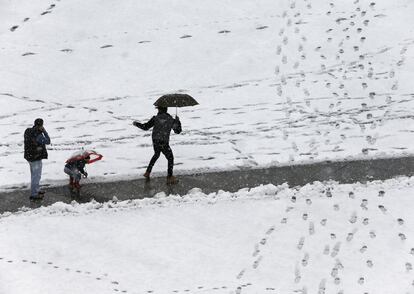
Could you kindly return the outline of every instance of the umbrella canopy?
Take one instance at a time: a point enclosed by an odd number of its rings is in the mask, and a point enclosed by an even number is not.
[[[86,163],[90,164],[93,163],[102,159],[104,157],[100,154],[99,154],[93,150],[82,150],[72,154],[72,155],[66,162],[68,163],[84,159],[87,157],[89,157],[90,158],[88,162]]]
[[[182,107],[198,105],[199,104],[194,98],[187,94],[168,94],[160,97],[154,104],[155,106],[160,107]]]

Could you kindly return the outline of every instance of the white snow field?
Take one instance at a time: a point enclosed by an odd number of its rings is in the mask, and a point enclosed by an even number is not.
[[[0,216],[0,294],[87,293],[280,293],[370,293],[399,294],[414,293],[414,220],[413,209],[414,177],[360,184],[314,183],[301,188],[267,185],[231,193],[221,191],[207,195],[196,189],[183,196],[166,197],[162,193],[151,199],[104,203],[70,204],[57,203],[51,206],[14,214],[6,213]]]
[[[64,0],[60,1],[0,0],[0,131],[2,138],[0,145],[0,187],[19,185],[29,182],[29,168],[23,157],[23,132],[38,117],[43,117],[52,140],[49,160],[44,162],[43,184],[64,180],[63,163],[71,153],[82,148],[95,149],[105,155],[104,160],[92,166],[89,173],[97,179],[133,178],[141,176],[152,154],[150,132],[144,132],[132,126],[132,120],[147,121],[155,112],[153,103],[161,94],[184,91],[199,100],[200,106],[178,110],[185,131],[179,135],[173,135],[171,144],[175,154],[176,171],[232,169],[339,159],[412,155],[414,150],[413,95],[414,2],[410,0],[357,0],[353,1],[295,0],[233,0],[185,1],[149,0],[97,1]],[[166,160],[161,158],[153,171],[164,176],[166,170]]]

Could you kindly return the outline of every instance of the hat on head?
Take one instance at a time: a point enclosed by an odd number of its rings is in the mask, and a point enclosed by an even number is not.
[[[38,118],[34,121],[34,125],[37,126],[43,126],[44,121],[42,120],[44,119]]]

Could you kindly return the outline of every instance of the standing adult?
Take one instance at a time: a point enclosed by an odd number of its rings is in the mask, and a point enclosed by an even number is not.
[[[177,183],[177,179],[173,175],[174,156],[169,144],[171,129],[177,134],[181,133],[181,123],[177,115],[174,119],[167,111],[169,109],[166,107],[157,107],[158,111],[157,115],[152,117],[148,122],[143,124],[136,121],[133,122],[133,125],[139,128],[144,130],[148,130],[153,127],[152,134],[152,139],[153,143],[154,153],[153,157],[152,157],[145,173],[144,172],[144,177],[149,180],[152,169],[155,163],[159,157],[162,152],[168,161],[167,180],[167,184],[173,184]]]
[[[31,192],[30,199],[42,199],[44,195],[44,191],[40,191],[40,183],[42,171],[42,160],[48,158],[46,146],[50,144],[50,138],[48,134],[43,126],[43,119],[37,118],[34,122],[33,127],[26,129],[24,135],[24,158],[28,161],[30,166],[31,180]]]

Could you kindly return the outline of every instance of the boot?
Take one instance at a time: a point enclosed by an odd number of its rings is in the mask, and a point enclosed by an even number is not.
[[[177,178],[173,176],[167,176],[167,184],[170,185],[177,184],[178,182]]]

